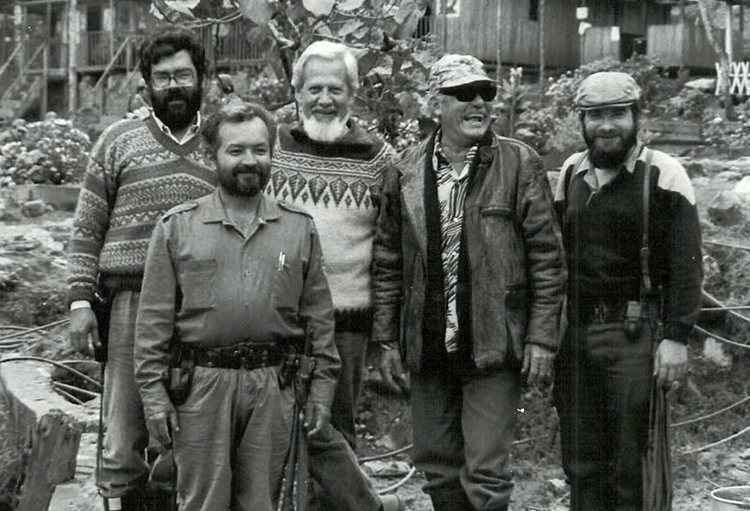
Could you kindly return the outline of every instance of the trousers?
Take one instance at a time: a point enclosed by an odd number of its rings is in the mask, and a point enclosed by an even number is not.
[[[278,368],[268,367],[251,370],[196,367],[193,376],[192,387],[186,402],[177,407],[180,430],[174,433],[174,455],[177,474],[177,500],[180,511],[274,511],[290,437],[294,398],[292,388],[280,389],[278,382]]]
[[[650,385],[653,363],[651,331],[645,326],[639,339],[628,339],[620,322],[582,325],[571,324],[556,361],[554,399],[560,420],[562,462],[571,490],[571,511],[634,511],[642,508],[642,457],[647,449]]]
[[[133,351],[135,323],[140,293],[126,290],[117,292],[113,298],[109,332],[108,359],[105,368],[105,378],[103,392],[103,404],[107,427],[104,439],[100,473],[97,479],[97,484],[103,496],[109,498],[119,497],[129,491],[138,488],[148,476],[149,467],[144,458],[144,453],[149,439],[144,417],[142,403],[134,375]]]
[[[438,511],[438,503],[444,503],[444,509],[460,509],[451,503],[458,499],[466,501],[472,507],[465,510],[490,511],[507,510],[513,486],[508,461],[520,395],[520,376],[517,370],[510,368],[496,370],[488,374],[461,376],[446,368],[442,370],[427,368],[420,373],[411,375],[411,401],[414,430],[414,461],[417,468],[425,473],[428,482],[423,489],[431,498]]]

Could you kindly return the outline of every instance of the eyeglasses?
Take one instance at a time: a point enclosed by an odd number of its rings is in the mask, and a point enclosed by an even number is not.
[[[162,72],[153,72],[151,78],[152,84],[154,88],[159,89],[167,88],[173,79],[178,86],[189,86],[194,84],[194,77],[192,69],[178,69],[174,73]]]
[[[472,102],[478,94],[485,101],[492,101],[496,95],[496,88],[493,86],[483,86],[479,87],[475,86],[458,86],[460,87],[447,88],[440,91],[442,94],[454,97],[461,102]]]

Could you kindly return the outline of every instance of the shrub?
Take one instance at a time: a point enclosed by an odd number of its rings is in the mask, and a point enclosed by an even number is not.
[[[51,117],[46,120],[27,124],[19,120],[15,121],[12,128],[0,132],[0,188],[30,182],[35,183],[58,184],[79,182],[84,174],[91,143],[89,137],[67,120]]]

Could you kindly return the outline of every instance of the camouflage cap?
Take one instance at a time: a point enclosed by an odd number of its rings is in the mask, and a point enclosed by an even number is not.
[[[484,70],[482,62],[473,56],[467,55],[449,54],[443,56],[431,66],[429,81],[430,94],[435,94],[440,90],[478,82],[491,83],[495,83]]]
[[[581,110],[587,110],[605,107],[627,106],[640,101],[641,90],[635,80],[629,74],[621,72],[598,72],[589,76],[582,81],[575,96],[575,106]]]

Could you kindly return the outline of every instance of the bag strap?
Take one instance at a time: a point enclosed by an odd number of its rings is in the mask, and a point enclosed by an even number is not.
[[[650,211],[651,189],[651,165],[653,157],[653,152],[644,146],[645,157],[644,162],[643,195],[642,193],[643,205],[642,246],[640,250],[641,274],[641,294],[644,296],[652,291],[652,283],[649,264],[650,256],[649,235]]]

